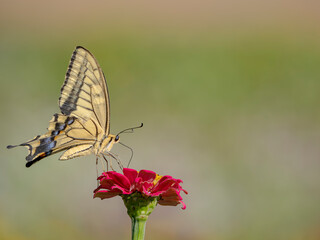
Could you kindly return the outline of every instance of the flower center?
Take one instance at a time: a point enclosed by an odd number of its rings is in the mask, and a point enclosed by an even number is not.
[[[154,187],[163,176],[156,174],[156,178],[154,179],[153,183]]]

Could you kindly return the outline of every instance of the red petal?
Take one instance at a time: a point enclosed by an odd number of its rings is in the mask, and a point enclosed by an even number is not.
[[[114,185],[114,181],[111,179],[109,179],[105,177],[106,178],[101,179],[100,182],[100,187],[103,188],[108,189],[112,189],[110,188]]]
[[[186,190],[182,189],[181,190],[186,194],[188,194],[188,192]]]
[[[153,183],[152,183],[145,182],[143,183],[142,184],[140,191],[141,192],[148,196],[151,196],[152,195],[150,191],[150,187],[151,188],[153,187]]]
[[[114,185],[116,186],[113,186],[110,190],[116,191],[115,190],[119,191],[123,194],[130,194],[133,192],[129,190],[123,188],[118,185]]]
[[[161,198],[158,203],[161,205],[168,205],[175,206],[179,204],[180,202],[183,205],[182,208],[183,209],[187,208],[186,207],[185,203],[182,201],[182,197],[180,195],[180,191],[173,188],[172,188],[168,190],[168,191],[161,195]]]
[[[182,208],[183,210],[186,209],[186,204],[182,201],[177,202],[179,201],[172,201],[160,200],[157,202],[161,205],[168,206],[176,206],[181,203],[182,204]]]
[[[168,206],[177,206],[180,202],[179,201],[175,201],[167,200],[160,199],[158,202],[158,204]]]
[[[143,185],[141,179],[142,178],[138,178],[137,177],[136,182],[134,185],[134,189],[133,187],[132,191],[136,191],[141,192],[143,191]]]
[[[125,168],[123,170],[123,174],[127,177],[131,185],[133,185],[135,182],[136,177],[137,179],[138,173],[135,169]]]
[[[167,175],[164,176],[159,180],[157,184],[159,184],[164,181],[168,179],[173,179],[171,176]]]
[[[162,192],[166,191],[170,188],[171,188],[176,184],[176,180],[175,179],[171,179],[167,178],[166,180],[161,182],[159,180],[159,184],[156,185],[152,191],[153,193],[158,192]],[[177,189],[179,189],[178,187]]]
[[[153,182],[156,177],[156,173],[152,171],[146,170],[141,170],[138,175],[139,179],[140,177],[143,182],[147,181],[152,182]]]
[[[119,186],[128,190],[130,190],[130,182],[127,177],[122,174],[115,172],[108,172],[108,177],[112,179],[115,185],[119,185]]]
[[[177,190],[173,188],[170,188],[169,190],[162,194],[161,193],[161,198],[165,200],[175,200],[179,201],[183,199],[182,198],[180,195],[180,192]]]
[[[110,190],[100,190],[94,194],[94,198],[98,197],[102,199],[114,197],[122,193],[118,190],[114,190],[108,191]]]

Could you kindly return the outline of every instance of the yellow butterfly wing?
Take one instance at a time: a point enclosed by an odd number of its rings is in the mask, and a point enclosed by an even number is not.
[[[48,132],[29,141],[15,146],[8,146],[9,149],[18,146],[24,146],[28,148],[29,154],[26,158],[27,162],[26,166],[29,167],[34,163],[52,154],[66,150],[60,159],[64,160],[93,153],[95,143],[105,135],[109,135],[109,97],[105,79],[101,69],[95,58],[89,51],[82,47],[77,47],[72,56],[66,75],[65,81],[61,89],[61,95],[59,99],[59,104],[62,114],[55,114],[49,124]]]
[[[82,47],[77,47],[72,56],[63,86],[62,85],[61,94],[59,101],[59,105],[62,113],[69,116],[74,116],[85,122],[89,119],[93,119],[101,128],[104,134],[108,135],[110,126],[109,121],[110,117],[109,110],[109,96],[105,78],[103,73],[96,59],[89,51]]]
[[[9,145],[8,148],[11,148],[19,146],[24,146],[28,148],[29,152],[28,156],[26,158],[27,162],[26,166],[29,167],[33,164],[42,159],[48,156],[62,151],[67,150],[65,153],[72,149],[73,152],[66,157],[64,153],[60,159],[68,159],[79,156],[86,155],[92,153],[92,148],[96,140],[97,128],[93,128],[89,125],[94,123],[90,120],[84,124],[80,122],[77,118],[63,115],[64,114],[55,114],[49,124],[48,132],[40,136],[39,135],[31,140],[21,144],[13,146]],[[84,146],[87,151],[84,151]],[[74,150],[78,149],[78,151]]]

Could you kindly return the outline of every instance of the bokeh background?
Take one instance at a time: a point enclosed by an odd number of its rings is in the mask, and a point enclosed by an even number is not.
[[[22,1],[0,0],[0,105],[1,109],[0,214],[0,239],[20,240],[41,239],[130,239],[130,221],[120,198],[106,200],[92,199],[92,192],[96,186],[95,160],[93,156],[62,162],[57,160],[59,155],[50,156],[29,169],[25,168],[26,151],[23,147],[8,151],[6,145],[20,143],[44,132],[53,114],[59,111],[57,102],[71,54],[77,44],[86,47],[96,56],[107,78],[111,100],[111,131],[116,133],[125,128],[138,125],[143,122],[146,126],[132,134],[122,135],[122,141],[134,149],[133,168],[154,170],[160,174],[168,174],[184,180],[183,186],[190,192],[184,198],[188,208],[184,211],[177,207],[157,207],[148,220],[146,239],[215,239],[219,240],[238,239],[320,239],[320,109],[320,56],[319,1],[285,0],[258,1],[252,0],[202,1],[152,1],[148,0],[126,1],[42,1],[38,0]],[[125,164],[130,155],[126,149],[114,147]]]

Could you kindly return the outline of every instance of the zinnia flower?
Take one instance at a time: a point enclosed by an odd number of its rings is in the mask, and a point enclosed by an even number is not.
[[[100,184],[97,189],[94,190],[94,198],[98,197],[102,199],[110,198],[116,196],[121,196],[127,209],[127,213],[131,219],[132,225],[132,240],[144,240],[146,222],[149,216],[159,202],[160,205],[168,205],[175,206],[181,203],[184,210],[186,207],[180,195],[181,190],[187,194],[187,192],[179,185],[183,181],[179,179],[175,179],[170,176],[161,176],[152,171],[146,170],[137,171],[133,169],[125,168],[123,170],[123,175],[114,171],[103,172],[99,178]]]
[[[118,173],[114,171],[103,172],[99,178],[100,184],[94,192],[94,198],[98,197],[102,199],[110,198],[119,195],[123,198],[127,207],[128,207],[125,200],[131,197],[128,196],[135,193],[140,195],[144,198],[155,198],[160,205],[166,205],[175,206],[181,203],[184,210],[186,207],[185,203],[182,200],[180,193],[182,191],[188,193],[179,185],[183,181],[179,179],[175,179],[170,176],[161,176],[152,171],[146,170],[136,171],[135,169],[125,168],[123,170],[123,174]]]

